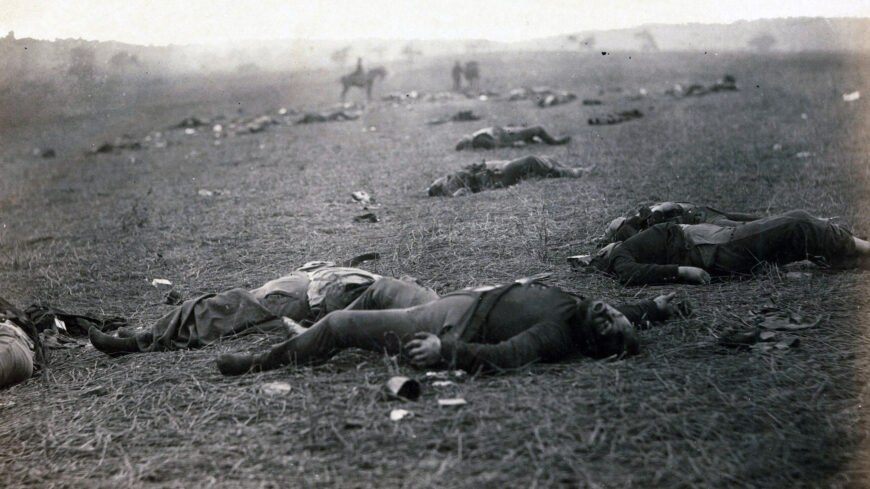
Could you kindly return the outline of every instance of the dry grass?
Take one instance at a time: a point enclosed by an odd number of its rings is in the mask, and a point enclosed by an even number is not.
[[[867,86],[866,59],[815,55],[763,58],[707,55],[588,56],[558,53],[481,58],[486,86],[503,92],[515,86],[547,84],[597,98],[599,88],[620,86],[624,92],[606,92],[601,108],[572,104],[541,110],[528,103],[463,101],[403,106],[372,104],[361,121],[302,126],[281,125],[214,146],[207,135],[189,136],[164,149],[84,157],[90,145],[126,133],[141,135],[189,116],[231,115],[240,106],[250,115],[285,107],[313,108],[335,99],[330,73],[246,80],[209,80],[210,91],[171,85],[151,104],[143,102],[7,130],[0,137],[0,278],[5,298],[22,305],[40,301],[74,311],[121,315],[145,326],[168,310],[149,280],[168,277],[186,297],[236,286],[255,286],[310,259],[341,259],[374,250],[382,254],[372,269],[390,275],[413,274],[441,292],[550,270],[555,283],[573,291],[617,301],[656,294],[667,288],[623,288],[607,277],[571,273],[564,257],[591,248],[590,240],[608,219],[651,199],[693,200],[732,210],[775,212],[798,207],[838,219],[861,235],[869,235],[866,99],[845,105],[839,94]],[[559,365],[537,366],[509,375],[470,379],[447,389],[429,385],[418,402],[378,401],[378,388],[392,373],[423,374],[383,356],[346,351],[328,365],[222,378],[212,363],[219,352],[262,348],[275,338],[245,337],[200,350],[109,358],[90,349],[53,351],[48,372],[0,394],[0,486],[51,487],[858,487],[870,485],[867,406],[870,347],[866,273],[814,271],[808,280],[790,280],[774,268],[755,279],[676,289],[696,305],[697,316],[644,331],[642,355],[621,361],[576,360]],[[540,150],[572,165],[598,164],[588,179],[537,181],[456,199],[428,199],[422,190],[433,178],[479,158],[511,158],[529,153],[527,148],[461,154],[451,149],[458,136],[486,124],[533,123],[573,137],[571,145]],[[800,349],[770,353],[734,352],[714,345],[715,335],[766,299],[809,316],[831,315],[820,327],[800,333]],[[434,90],[448,86],[450,59],[441,66],[395,67],[383,90]],[[676,101],[657,95],[674,83],[711,82],[727,72],[736,75],[742,91]],[[363,188],[382,202],[377,225],[352,223],[359,210],[348,194]],[[585,125],[591,113],[637,107],[646,113],[643,119],[609,127]],[[467,108],[485,116],[482,122],[425,126],[426,120]],[[258,386],[279,379],[293,386],[285,396],[266,396]],[[436,398],[457,396],[470,401],[463,409],[438,408]],[[58,149],[56,160],[34,159],[29,150],[46,144]],[[409,409],[415,416],[397,423],[387,417],[393,407]],[[654,96],[636,103],[624,97],[642,86]],[[197,196],[200,187],[220,192],[211,198]],[[793,158],[799,150],[815,153],[810,159]]]

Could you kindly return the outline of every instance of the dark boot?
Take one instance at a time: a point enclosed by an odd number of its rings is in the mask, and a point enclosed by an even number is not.
[[[223,375],[228,376],[239,375],[251,372],[256,372],[276,369],[288,364],[287,356],[282,348],[276,347],[261,355],[252,355],[227,353],[219,356],[217,360],[217,365],[219,370]]]
[[[255,362],[254,364],[255,356],[253,355],[227,353],[219,356],[217,360],[217,366],[220,372],[225,376],[231,376],[240,375],[259,370],[259,369],[254,370]]]
[[[95,348],[103,352],[114,356],[123,354],[140,352],[137,341],[135,337],[125,338],[121,338],[101,332],[95,327],[91,326],[88,331],[88,335],[91,342]]]

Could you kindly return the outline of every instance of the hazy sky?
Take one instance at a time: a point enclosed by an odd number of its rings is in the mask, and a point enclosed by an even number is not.
[[[645,23],[726,23],[738,20],[795,16],[870,17],[870,0],[465,0],[228,0],[0,0],[0,36],[13,29],[17,37],[48,39],[69,37],[146,44],[216,43],[247,39],[315,38],[322,39],[385,38],[413,39],[476,38],[510,41],[588,30],[632,27]]]

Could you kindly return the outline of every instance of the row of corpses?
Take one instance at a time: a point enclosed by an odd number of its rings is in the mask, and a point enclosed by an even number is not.
[[[221,138],[261,132],[273,125],[284,124],[305,124],[323,122],[356,120],[362,115],[362,107],[352,104],[343,104],[337,107],[320,111],[300,112],[293,109],[281,109],[275,114],[267,114],[229,119],[222,115],[211,119],[188,117],[165,130],[152,131],[140,139],[127,134],[95,145],[87,152],[91,154],[110,153],[123,150],[139,150],[145,148],[164,148],[179,141],[175,134],[181,130],[187,136],[210,131],[219,146]],[[505,99],[509,101],[531,100],[540,107],[550,107],[571,102],[577,99],[576,94],[547,87],[525,87],[512,90]],[[404,93],[393,93],[382,98],[395,104],[419,101],[440,102],[463,98],[487,100],[500,98],[500,94],[491,91],[471,92],[439,92],[427,94],[416,91]],[[664,93],[674,97],[688,97],[720,92],[738,90],[734,76],[727,75],[708,86],[693,84],[683,88],[679,83]],[[643,113],[637,109],[595,115],[587,120],[590,125],[608,125],[621,123],[642,117]],[[469,111],[462,111],[453,116],[430,120],[428,124],[438,124],[451,121],[471,121],[480,119]],[[35,148],[33,154],[47,159],[57,156],[54,148]],[[602,99],[582,99],[582,104],[592,106],[605,104]],[[647,95],[646,90],[641,89],[640,94],[629,98],[635,99]]]
[[[343,104],[335,108],[319,111],[300,112],[293,109],[282,108],[275,114],[265,114],[257,116],[238,117],[231,119],[221,116],[209,119],[190,116],[164,130],[151,131],[141,139],[126,134],[116,138],[112,141],[93,146],[89,154],[111,153],[122,150],[138,150],[146,148],[164,148],[180,141],[181,137],[202,134],[210,134],[218,146],[223,138],[259,133],[265,131],[272,126],[284,124],[305,124],[336,121],[356,120],[362,115],[362,108],[354,104]],[[54,153],[47,157],[54,157]]]
[[[425,93],[415,90],[404,92],[394,92],[383,96],[382,100],[396,104],[406,104],[416,102],[435,102],[462,99],[493,100],[503,99],[512,102],[529,100],[539,107],[544,108],[569,103],[578,99],[577,94],[564,90],[556,89],[546,86],[536,86],[511,89],[504,98],[500,93],[491,91],[469,92],[443,92]],[[734,76],[726,75],[707,86],[700,84],[691,84],[684,86],[679,83],[665,90],[663,94],[674,97],[691,97],[726,91],[737,91],[738,87]],[[626,97],[631,100],[638,100],[650,95],[646,89],[642,88],[636,93]],[[604,103],[600,98],[586,98],[581,100],[583,105],[600,105]],[[598,95],[604,95],[609,91],[622,92],[618,87],[606,90],[600,90]]]
[[[459,196],[491,188],[498,188],[513,185],[526,178],[540,178],[579,177],[591,168],[568,168],[552,158],[533,156],[529,156],[509,161],[493,161],[469,165],[458,171],[437,179],[427,189],[429,196]],[[532,144],[560,145],[570,143],[570,136],[558,137],[549,134],[543,126],[528,127],[522,126],[494,126],[481,129],[461,138],[456,146],[456,150],[477,149],[491,149],[505,147],[520,147]],[[532,98],[541,106],[569,102],[577,98],[572,94],[543,87],[517,89],[511,92],[508,100],[524,100]],[[685,90],[678,86],[666,93],[673,96],[698,96],[710,93],[738,90],[734,76],[726,75],[710,86],[692,85]],[[589,125],[611,125],[642,118],[644,114],[638,108],[594,116],[588,119]],[[439,124],[450,121],[478,120],[477,116],[469,111],[462,111],[449,118],[434,119],[430,124]],[[591,99],[583,101],[584,105],[600,105],[602,101]]]
[[[640,351],[640,331],[653,323],[691,314],[690,305],[674,300],[674,293],[624,304],[614,304],[573,294],[543,282],[547,275],[519,279],[508,284],[468,288],[441,295],[413,279],[385,277],[356,267],[359,259],[340,266],[330,262],[312,262],[254,289],[235,288],[186,300],[147,328],[113,330],[127,323],[121,318],[91,318],[45,308],[24,312],[0,299],[0,387],[27,380],[45,361],[45,344],[79,343],[85,327],[91,345],[111,356],[205,347],[237,333],[272,333],[283,337],[283,341],[253,353],[219,355],[216,366],[224,376],[323,362],[342,349],[357,348],[388,353],[423,369],[461,369],[472,373],[505,371],[540,361],[555,362],[580,354],[596,357],[631,355]],[[641,207],[638,211],[613,220],[605,229],[596,252],[568,258],[577,269],[607,273],[628,285],[665,284],[708,284],[712,277],[748,276],[765,267],[809,259],[827,268],[865,268],[870,260],[870,242],[854,237],[846,228],[799,210],[766,216],[720,211],[708,206],[678,202],[665,202]],[[713,343],[766,350],[794,347],[800,342],[795,336],[778,336],[778,331],[794,332],[820,324],[768,305],[746,316],[755,328],[724,330]],[[376,259],[378,254],[368,254],[365,259]]]
[[[517,368],[538,361],[556,362],[579,353],[597,357],[634,354],[640,350],[639,331],[651,323],[692,313],[690,306],[675,301],[673,293],[631,303],[612,305],[600,300],[578,296],[542,282],[543,276],[520,279],[504,285],[474,287],[441,295],[413,280],[384,277],[356,267],[360,260],[351,260],[345,267],[326,262],[310,263],[252,290],[238,288],[186,300],[148,328],[111,333],[119,321],[92,320],[87,335],[94,348],[111,355],[203,347],[240,332],[276,332],[288,339],[254,354],[224,354],[217,358],[217,369],[226,376],[323,361],[341,349],[353,347],[394,354],[420,368],[462,369],[471,372],[494,372]],[[608,273],[626,284],[677,283],[705,284],[715,275],[751,274],[765,263],[782,264],[810,257],[828,267],[845,268],[864,266],[870,254],[870,243],[852,236],[845,228],[798,210],[769,216],[724,212],[705,206],[674,201],[641,207],[638,211],[615,219],[606,227],[595,253],[568,258],[572,266]],[[0,303],[0,386],[30,378],[49,331],[56,331],[64,322],[57,313],[40,332],[36,320],[5,302]],[[549,158],[529,157],[470,169],[503,186],[527,176],[579,177],[586,169],[567,168]],[[719,337],[719,344],[747,346],[776,337],[754,331]],[[762,319],[771,329],[795,330],[814,325],[790,316],[784,319],[771,316]],[[551,145],[569,142],[537,130],[513,136],[536,138]],[[784,338],[775,345],[794,346],[795,341]],[[488,136],[498,138],[498,130]]]

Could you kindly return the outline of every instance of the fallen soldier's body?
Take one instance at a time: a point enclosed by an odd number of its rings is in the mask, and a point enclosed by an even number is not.
[[[115,354],[199,348],[213,343],[221,338],[253,331],[288,333],[292,331],[293,322],[313,321],[332,311],[344,308],[364,292],[370,285],[383,277],[357,268],[335,266],[329,262],[312,262],[283,277],[269,282],[258,288],[251,290],[236,288],[217,294],[209,294],[187,301],[157,321],[149,330],[125,337],[113,336],[93,328],[89,329],[89,338],[97,349],[106,353]],[[436,295],[432,291],[429,296],[422,296],[406,299],[413,302],[433,299]],[[291,319],[289,332],[288,323],[284,318]],[[402,307],[409,306],[407,301]]]
[[[494,126],[479,130],[460,139],[456,146],[457,151],[465,149],[491,149],[503,147],[521,146],[541,142],[551,145],[560,145],[567,144],[572,139],[568,136],[560,138],[553,137],[541,126],[526,127],[518,126]]]
[[[711,274],[720,275],[751,273],[763,262],[780,265],[802,260],[809,260],[836,268],[849,268],[866,265],[870,250],[870,242],[852,236],[847,230],[824,219],[817,218],[804,211],[796,210],[747,222],[735,227],[706,224],[691,225],[670,223],[657,224],[621,242],[611,243],[593,255],[582,255],[568,258],[573,266],[594,268],[614,275],[622,282],[629,285],[664,283],[680,281],[691,283],[709,283]]]
[[[21,327],[9,320],[2,320],[0,324],[0,388],[16,384],[28,379],[32,376],[34,369],[35,343],[33,338],[29,337]]]
[[[550,93],[539,95],[537,101],[537,105],[542,108],[568,103],[576,99],[577,98],[575,94],[565,91],[555,91]]]
[[[645,301],[613,307],[604,302],[582,298],[555,287],[519,281],[510,285],[460,290],[415,307],[389,310],[344,310],[331,313],[303,333],[260,354],[255,355],[225,354],[218,357],[217,366],[224,375],[237,375],[252,371],[271,370],[290,364],[308,364],[322,362],[347,347],[401,354],[417,367],[458,368],[471,372],[510,369],[540,361],[555,362],[577,353],[598,357],[636,353],[638,349],[635,325],[666,319],[677,310],[671,303],[672,294]],[[413,293],[414,284],[391,282],[382,290],[377,282],[359,298],[389,297],[401,293]]]
[[[628,110],[594,117],[588,119],[588,125],[611,125],[620,123],[643,117],[643,113],[637,109]]]
[[[486,189],[506,187],[513,185],[524,179],[535,177],[544,178],[580,178],[589,168],[569,168],[549,157],[528,156],[512,160],[495,160],[467,166],[462,170],[447,175],[436,180],[428,187],[428,196],[446,196],[450,197],[479,192]]]
[[[296,124],[302,124],[335,121],[344,121],[357,119],[361,116],[359,112],[353,112],[342,110],[335,110],[337,111],[315,112],[308,112],[304,114],[302,118],[297,121]]]
[[[732,227],[747,222],[757,220],[759,216],[743,213],[723,212],[708,206],[704,206],[686,202],[672,202],[668,201],[640,207],[637,211],[624,217],[617,217],[609,223],[598,245],[602,246],[617,241],[623,241],[653,225],[668,222],[680,224],[699,224],[706,223]]]
[[[526,87],[510,90],[508,97],[508,101],[515,101],[533,99],[535,103],[541,107],[546,107],[572,101],[576,99],[576,95],[572,93],[562,90],[556,90],[546,86],[537,86],[535,87]]]
[[[37,330],[27,317],[4,300],[0,299],[0,389],[25,381],[32,376],[39,360],[42,360],[42,345]]]
[[[480,119],[480,116],[474,114],[472,110],[463,110],[456,113],[451,116],[445,116],[440,118],[429,120],[426,124],[433,125],[438,125],[443,124],[447,122],[456,122],[475,121]]]
[[[677,84],[673,88],[666,90],[665,94],[678,97],[702,96],[711,93],[715,93],[725,91],[738,91],[739,89],[736,83],[736,79],[731,75],[725,75],[714,83],[708,87],[700,84],[691,84],[684,89],[681,85]]]

